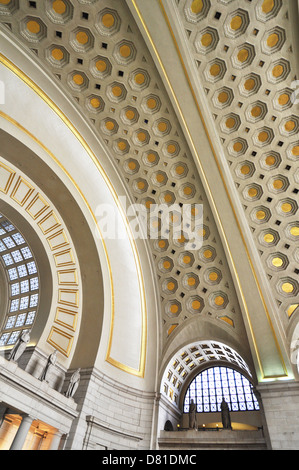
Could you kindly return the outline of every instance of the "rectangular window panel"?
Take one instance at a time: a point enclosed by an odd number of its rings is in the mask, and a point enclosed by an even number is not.
[[[19,315],[18,315],[16,323],[16,327],[18,327],[23,326],[25,321],[26,315],[26,313],[24,313]]]
[[[18,310],[19,306],[19,299],[13,299],[11,302],[10,308],[10,312],[13,312]]]
[[[8,317],[5,327],[5,329],[9,329],[14,327],[15,322],[16,318],[16,315]]]
[[[23,310],[28,308],[29,302],[29,296],[25,296],[27,297],[22,297],[20,301],[20,310]]]
[[[30,308],[37,306],[38,302],[38,294],[35,294],[31,296],[30,299]]]
[[[1,240],[4,242],[8,249],[10,249],[16,246],[12,238],[10,237],[6,237]]]
[[[39,281],[37,277],[33,278],[31,278],[30,281],[30,290],[37,290],[39,287]]]
[[[10,280],[14,280],[18,278],[18,274],[16,268],[12,268],[8,270],[8,272]]]
[[[8,232],[14,231],[15,229],[15,228],[11,223],[7,221],[3,221],[1,224],[4,229]]]
[[[6,247],[2,241],[0,241],[0,252],[6,251],[7,248]]]
[[[36,313],[35,311],[31,311],[33,312],[29,312],[27,315],[26,323],[24,324],[28,325],[31,325],[34,321]]]
[[[2,255],[3,260],[6,266],[8,266],[14,264],[13,258],[12,258],[10,254],[4,254],[6,255]]]
[[[29,280],[25,280],[21,282],[21,292],[22,294],[28,292],[29,292]]]
[[[23,277],[27,276],[27,272],[26,267],[25,265],[20,265],[22,266],[18,266],[17,268],[19,276],[19,277]]]
[[[27,267],[29,274],[33,274],[37,272],[37,270],[35,262],[31,261],[33,262],[27,263]]]
[[[11,333],[5,333],[1,335],[0,340],[0,346],[1,346],[5,345],[7,341],[10,334]]]
[[[29,248],[30,247],[23,247],[25,248],[21,248],[21,251],[25,259],[27,259],[32,258],[32,254]]]
[[[15,284],[11,284],[11,294],[12,296],[17,295],[19,295],[20,291],[20,287],[19,283],[13,283]]]
[[[17,263],[23,261],[23,258],[20,251],[18,250],[11,252],[11,254],[13,258],[15,263]]]
[[[13,332],[12,332],[8,341],[7,342],[8,345],[13,344],[16,342],[20,333],[20,331],[15,331]]]
[[[25,241],[21,234],[20,233],[16,233],[12,235],[12,236],[14,240],[17,244],[17,245],[21,245],[25,243]]]

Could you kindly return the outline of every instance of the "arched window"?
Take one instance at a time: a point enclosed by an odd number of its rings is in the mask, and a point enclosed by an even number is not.
[[[221,411],[220,405],[223,397],[228,404],[230,411],[248,411],[259,410],[259,404],[253,392],[253,386],[246,377],[234,369],[222,366],[220,367],[212,367],[205,370],[196,376],[190,384],[185,395],[184,404],[184,412],[188,414],[191,401],[192,399],[197,406],[197,412],[216,412]]]
[[[39,278],[37,266],[30,248],[22,235],[10,221],[0,214],[0,262],[4,270],[7,284],[7,308],[4,314],[4,321],[0,335],[0,346],[9,346],[14,344],[17,340],[22,331],[31,329],[35,319],[39,301]]]

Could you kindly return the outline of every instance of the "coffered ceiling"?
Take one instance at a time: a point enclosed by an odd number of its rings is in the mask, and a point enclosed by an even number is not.
[[[62,0],[30,1],[0,0],[0,21],[32,54],[76,103],[106,145],[135,202],[143,204],[149,211],[151,204],[204,204],[203,227],[199,227],[203,236],[203,247],[198,250],[186,250],[187,239],[184,235],[178,240],[173,240],[170,232],[150,241],[160,291],[164,345],[190,319],[197,318],[214,322],[244,344],[246,336],[240,305],[216,221],[200,175],[174,107],[148,47],[128,5],[135,3],[116,0]],[[296,63],[288,3],[280,0],[237,1],[231,0],[178,0],[166,2],[173,15],[169,19],[161,1],[160,8],[177,38],[178,58],[180,65],[192,64],[192,82],[205,96],[206,112],[219,137],[228,172],[236,189],[246,223],[260,259],[276,305],[280,323],[286,332],[292,314],[298,305],[299,237],[298,206],[299,177],[298,168],[298,107],[294,105],[292,82],[296,80]],[[197,213],[194,209],[191,219],[196,224]],[[173,214],[172,224],[177,223]]]

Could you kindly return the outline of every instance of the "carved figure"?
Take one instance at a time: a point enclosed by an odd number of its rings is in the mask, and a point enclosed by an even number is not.
[[[221,414],[223,429],[232,429],[231,424],[230,414],[229,407],[227,403],[223,397],[221,404]]]
[[[197,423],[196,408],[196,404],[195,404],[193,399],[192,398],[189,408],[189,429],[197,429]]]
[[[47,375],[51,367],[55,365],[57,360],[57,351],[55,350],[48,358],[47,364],[46,365],[40,377],[41,382],[42,381],[46,380]]]
[[[9,355],[8,358],[9,362],[11,360],[18,361],[18,360],[26,349],[26,347],[30,340],[30,336],[28,331],[23,331],[16,342]]]
[[[65,396],[68,397],[73,397],[78,387],[80,379],[80,368],[76,370],[71,377],[68,387],[67,391],[65,392]]]

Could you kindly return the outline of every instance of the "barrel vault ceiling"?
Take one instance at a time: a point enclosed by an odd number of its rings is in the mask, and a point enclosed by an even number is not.
[[[203,247],[195,251],[185,249],[186,240],[183,236],[177,241],[159,239],[150,241],[160,290],[164,345],[190,318],[206,318],[228,331],[243,344],[246,336],[238,299],[217,227],[196,166],[170,99],[142,35],[126,2],[118,0],[48,0],[42,1],[0,0],[0,21],[50,73],[83,112],[107,147],[131,193],[133,200],[150,208],[151,203],[204,204]],[[205,94],[208,111],[220,138],[227,165],[244,211],[244,216],[263,266],[284,330],[298,304],[299,249],[298,244],[299,229],[298,212],[299,171],[298,107],[293,104],[291,82],[296,80],[295,63],[287,2],[280,0],[237,1],[233,0],[178,0],[170,2],[178,21],[189,56],[197,68],[194,77]]]

